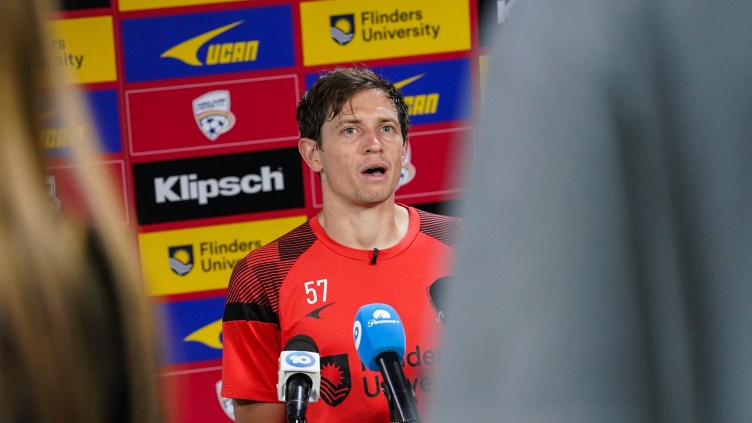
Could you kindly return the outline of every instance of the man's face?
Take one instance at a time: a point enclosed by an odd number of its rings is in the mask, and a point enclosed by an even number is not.
[[[397,111],[393,103],[382,91],[373,89],[357,93],[349,101],[344,103],[341,111],[337,116],[323,124],[321,131],[321,150],[316,150],[317,164],[312,165],[313,171],[320,171],[325,200],[346,205],[369,206],[378,204],[393,198],[394,191],[399,180],[406,149],[401,134]]]

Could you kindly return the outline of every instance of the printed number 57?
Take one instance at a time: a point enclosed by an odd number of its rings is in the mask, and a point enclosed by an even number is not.
[[[319,298],[318,294],[319,290],[323,291],[321,296],[322,302],[327,302],[327,286],[328,282],[326,278],[314,281],[309,281],[304,283],[305,290],[308,297],[306,299],[309,304],[314,304],[318,302]],[[312,286],[315,284],[316,287]]]

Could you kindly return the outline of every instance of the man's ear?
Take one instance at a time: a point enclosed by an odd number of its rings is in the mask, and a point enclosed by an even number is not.
[[[409,139],[410,141],[409,135],[405,140],[403,144],[402,158],[402,162],[404,165],[406,158],[409,147]]]
[[[298,145],[299,151],[303,159],[307,164],[312,171],[318,173],[322,171],[322,167],[319,155],[320,151],[317,147],[316,141],[309,138],[301,138]]]

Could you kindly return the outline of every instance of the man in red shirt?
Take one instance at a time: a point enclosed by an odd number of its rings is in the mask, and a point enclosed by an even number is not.
[[[307,165],[320,176],[324,208],[309,221],[275,241],[252,252],[235,266],[228,288],[223,326],[223,397],[234,398],[236,422],[284,422],[285,405],[277,401],[276,386],[279,354],[288,340],[295,335],[306,334],[316,342],[321,356],[321,400],[308,406],[308,421],[389,422],[389,409],[380,385],[381,374],[363,368],[352,340],[352,328],[355,314],[362,305],[381,302],[393,306],[403,321],[407,342],[404,371],[413,386],[420,406],[431,387],[431,369],[438,364],[438,333],[441,320],[429,294],[432,284],[449,276],[457,219],[428,213],[395,202],[395,192],[407,151],[409,119],[404,98],[394,85],[365,68],[338,69],[322,77],[301,100],[296,114],[301,134],[299,150]]]

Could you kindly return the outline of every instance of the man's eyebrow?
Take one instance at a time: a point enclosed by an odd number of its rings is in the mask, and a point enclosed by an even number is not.
[[[342,118],[338,119],[336,126],[343,126],[343,125],[356,123],[356,124],[361,122],[361,120],[353,116],[349,116],[351,117]]]
[[[344,126],[350,124],[358,124],[362,121],[353,115],[349,115],[343,118],[339,118],[335,126],[336,127]],[[399,125],[399,120],[395,118],[389,117],[381,117],[377,120],[379,124],[388,123],[393,123]]]

